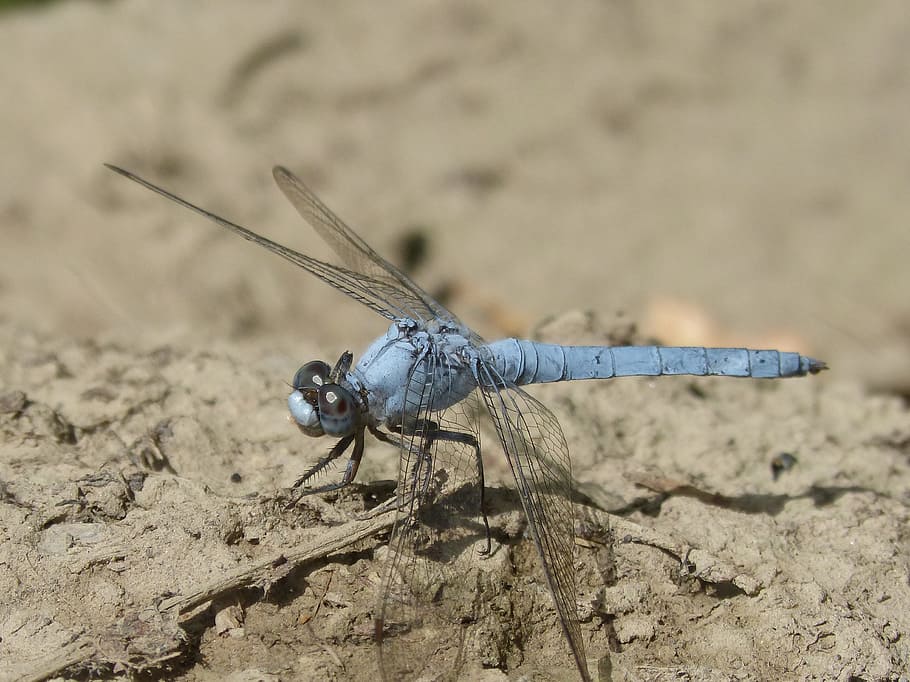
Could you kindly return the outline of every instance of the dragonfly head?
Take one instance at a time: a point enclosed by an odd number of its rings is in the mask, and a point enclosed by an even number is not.
[[[296,373],[293,380],[293,391],[288,398],[288,406],[292,417],[300,430],[308,436],[317,437],[327,434],[334,436],[344,436],[353,433],[357,425],[357,404],[351,392],[339,385],[330,381],[331,369],[324,361],[312,361],[302,366]]]

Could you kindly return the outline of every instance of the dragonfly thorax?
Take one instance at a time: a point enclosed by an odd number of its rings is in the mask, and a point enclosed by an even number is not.
[[[472,358],[476,358],[476,352],[467,339],[456,331],[430,333],[407,319],[392,324],[386,334],[374,341],[348,376],[351,384],[363,389],[370,415],[374,422],[395,429],[403,426],[406,430],[413,421],[422,417],[417,411],[438,412],[459,402],[468,396],[476,385],[471,368]]]

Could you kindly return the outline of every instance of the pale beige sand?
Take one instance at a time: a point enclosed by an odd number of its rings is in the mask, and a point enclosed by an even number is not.
[[[122,675],[141,667],[186,679],[375,679],[370,623],[382,536],[363,539],[334,558],[255,576],[270,592],[241,591],[176,623],[176,603],[262,561],[311,546],[354,515],[364,489],[286,510],[275,499],[330,443],[305,439],[284,419],[285,384],[302,361],[361,349],[384,329],[383,321],[301,272],[111,174],[100,163],[121,163],[216,211],[320,258],[329,253],[273,187],[268,169],[281,162],[302,176],[378,250],[396,259],[401,236],[416,227],[429,238],[429,256],[415,277],[488,338],[518,332],[576,344],[627,336],[673,343],[778,344],[829,360],[826,376],[776,383],[677,379],[543,387],[533,392],[557,413],[569,441],[581,492],[612,516],[606,545],[578,545],[579,604],[590,667],[612,680],[896,679],[910,667],[907,507],[910,484],[910,417],[900,395],[910,394],[910,40],[910,16],[902,3],[580,3],[569,6],[519,3],[309,3],[149,2],[61,3],[38,12],[0,14],[0,235],[0,679],[42,679],[72,662]],[[516,541],[482,567],[490,576],[466,654],[471,666],[504,666],[511,675],[572,676],[554,613],[511,498],[497,492],[493,524]],[[395,478],[395,452],[373,443],[358,478],[364,483]],[[491,484],[507,482],[508,472],[489,429],[483,432]],[[769,463],[782,452],[795,453],[799,464],[774,481]]]

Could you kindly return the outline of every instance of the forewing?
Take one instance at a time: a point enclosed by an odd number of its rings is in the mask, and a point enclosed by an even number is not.
[[[533,539],[541,558],[544,573],[550,588],[564,633],[569,643],[572,655],[583,678],[590,679],[586,667],[583,642],[577,615],[575,573],[573,563],[574,531],[574,512],[571,497],[573,485],[568,447],[557,419],[544,405],[518,387],[507,384],[481,362],[480,371],[484,398],[512,470]]]
[[[349,269],[367,278],[381,288],[382,298],[402,312],[404,316],[420,321],[427,322],[438,319],[460,324],[455,316],[435,300],[395,266],[383,258],[337,216],[298,178],[284,167],[276,166],[273,170],[273,175],[278,186],[299,213],[316,231]]]
[[[481,563],[480,551],[487,545],[483,526],[475,444],[479,450],[479,435],[476,424],[479,406],[476,394],[443,412],[430,411],[434,390],[446,390],[426,383],[418,390],[410,391],[413,413],[421,416],[402,438],[398,493],[399,509],[388,547],[375,622],[382,678],[392,680],[421,678],[442,679],[457,676],[464,660],[466,627],[476,619]],[[423,358],[415,371],[432,373],[433,358]]]
[[[390,320],[408,317],[419,320],[424,319],[428,308],[418,297],[408,291],[392,277],[370,274],[323,262],[295,251],[193,204],[130,172],[106,163],[108,168],[160,195],[188,209],[303,268],[330,285]]]

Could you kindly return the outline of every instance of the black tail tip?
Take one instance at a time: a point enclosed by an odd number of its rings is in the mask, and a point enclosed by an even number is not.
[[[807,362],[807,372],[814,375],[820,372],[829,368],[826,362],[807,357],[805,359]]]

